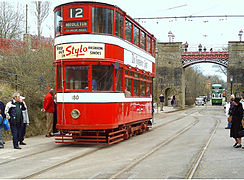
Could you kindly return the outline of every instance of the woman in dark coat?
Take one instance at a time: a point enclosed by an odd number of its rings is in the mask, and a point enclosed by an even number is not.
[[[242,129],[242,125],[241,121],[243,117],[243,111],[242,104],[240,102],[240,98],[235,98],[234,101],[234,106],[231,113],[229,114],[232,116],[232,120],[230,132],[230,137],[232,137],[234,138],[236,142],[233,146],[235,148],[241,148],[241,137],[239,133]]]

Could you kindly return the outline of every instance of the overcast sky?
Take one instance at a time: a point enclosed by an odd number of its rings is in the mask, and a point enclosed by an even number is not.
[[[170,30],[175,36],[174,42],[188,42],[190,50],[195,51],[200,43],[208,49],[212,48],[215,50],[222,50],[223,47],[227,47],[228,41],[238,41],[239,39],[238,34],[239,30],[244,29],[244,18],[230,18],[196,18],[176,19],[176,18],[160,20],[161,19],[149,20],[139,20],[140,24],[156,37],[159,42],[169,42],[168,33]],[[103,2],[116,5],[126,12],[126,13],[133,18],[150,17],[161,17],[170,16],[174,17],[181,16],[187,16],[194,15],[192,16],[213,15],[244,15],[244,0],[152,0],[148,1],[138,0],[95,0],[98,2]],[[51,12],[48,18],[44,23],[42,31],[44,36],[53,37],[53,13]],[[212,67],[213,64],[199,64],[200,67],[204,74],[218,75]],[[62,3],[71,2],[66,0],[53,0],[51,4],[51,11],[52,11],[55,6]],[[36,28],[30,28],[31,34],[36,34]],[[23,3],[27,1],[21,0]],[[28,1],[29,4],[32,1]]]

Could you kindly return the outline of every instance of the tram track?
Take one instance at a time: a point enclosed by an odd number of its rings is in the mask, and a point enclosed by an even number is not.
[[[73,156],[70,158],[66,160],[62,160],[42,169],[29,173],[28,174],[27,176],[17,177],[18,178],[23,178],[28,179],[33,178],[44,173],[59,167],[63,167],[62,166],[80,158],[82,158],[95,153],[102,149],[103,149],[109,146],[104,146],[94,149],[93,147],[93,149],[86,152],[78,153],[76,154],[78,155]],[[0,165],[5,165],[12,162],[17,162],[22,161],[22,159],[28,158],[35,157],[35,155],[39,155],[47,152],[51,152],[56,149],[57,149],[57,147],[53,147],[45,150],[39,150],[33,153],[24,155],[20,157],[14,158],[16,159],[11,159],[7,161],[1,162]],[[176,121],[183,119],[191,114],[195,113],[197,111],[193,111],[193,112],[188,113],[185,115],[183,115],[174,119],[154,127],[153,130],[170,124]],[[167,143],[166,141],[165,146]],[[172,117],[171,115],[170,117]],[[46,144],[48,144],[47,142]]]
[[[95,153],[100,150],[106,148],[106,146],[102,147],[100,147],[96,149],[94,149],[85,153],[80,154],[69,159],[64,161],[59,162],[54,165],[47,167],[39,171],[34,172],[28,175],[29,176],[20,177],[20,179],[32,179],[34,177],[39,175],[43,173],[51,170],[64,165],[69,163],[80,158],[83,158],[84,157],[92,154]]]
[[[55,149],[57,149],[57,147],[52,147],[54,148],[50,148],[46,150],[40,150],[33,153],[24,155],[16,158],[1,162],[0,161],[0,165],[2,165],[10,163],[18,160],[23,159],[27,157],[30,157],[38,154],[47,152],[51,151]],[[44,143],[42,144],[47,144],[47,145],[51,143]]]
[[[196,157],[196,158],[192,166],[188,172],[185,177],[185,179],[192,179],[197,170],[204,155],[211,141],[214,136],[215,133],[221,122],[220,120],[216,120],[215,124],[211,131],[210,135],[203,147],[200,150],[200,151]]]
[[[166,140],[164,140],[158,144],[152,149],[139,158],[134,158],[136,159],[132,160],[132,163],[128,164],[122,169],[108,178],[109,179],[113,179],[117,178],[124,173],[128,171],[147,158],[154,153],[159,150],[163,147],[167,145],[177,138],[179,136],[186,132],[194,126],[199,122],[199,119],[197,117],[195,121],[191,123],[187,126],[180,130],[175,133],[176,134],[172,136]]]
[[[27,176],[21,177],[18,178],[25,179],[30,179],[42,174],[49,171],[62,166],[80,158],[82,158],[89,155],[93,154],[104,148],[108,147],[109,146],[104,146],[92,150],[88,152],[77,155],[67,160],[56,163],[53,165],[47,167],[43,169],[32,173]],[[190,114],[186,114],[188,115],[184,115],[177,118],[169,121],[165,123],[159,125],[153,128],[153,130],[167,125],[179,120],[183,119]],[[164,146],[171,142],[174,138],[180,135],[190,128],[191,127],[184,129],[178,132],[178,135],[176,135],[164,142],[163,145]],[[28,155],[24,156],[23,156],[17,159],[18,160],[22,159],[23,158],[28,157]],[[54,148],[51,149],[44,152],[46,152],[56,149]],[[34,153],[30,155],[32,156],[38,154],[38,153]],[[193,126],[197,123],[193,123],[192,126]],[[192,114],[196,112],[194,112],[189,113]],[[11,160],[13,161],[17,160],[15,158],[15,160]],[[44,153],[42,152],[41,152],[40,153]],[[198,119],[197,121],[199,121]],[[6,163],[8,163],[7,161]]]
[[[176,134],[166,141],[163,141],[157,145],[155,147],[139,158],[137,158],[131,162],[128,166],[128,163],[127,166],[116,173],[109,177],[109,179],[113,179],[120,178],[119,176],[131,170],[132,169],[141,162],[163,147],[170,143],[174,140],[178,138],[177,137],[183,134],[189,130],[199,122],[199,120],[197,117],[193,117],[197,119],[192,123],[183,129],[182,129],[176,133]],[[216,131],[219,126],[221,121],[217,119],[206,141],[200,150],[195,159],[194,162],[191,167],[187,173],[185,177],[187,179],[192,179],[197,170],[204,155]],[[199,113],[201,112],[199,111],[198,111]]]

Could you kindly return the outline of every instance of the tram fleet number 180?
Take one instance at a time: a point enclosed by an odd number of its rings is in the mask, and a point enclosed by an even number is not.
[[[150,122],[152,118],[152,84],[155,73],[155,46],[156,41],[155,37],[146,30],[123,11],[116,6],[108,4],[95,2],[69,2],[71,3],[62,4],[54,8],[55,18],[55,56],[56,78],[57,104],[57,123],[56,127],[60,130],[61,134],[55,137],[56,143],[91,144],[113,144],[126,139],[136,134],[149,130]]]

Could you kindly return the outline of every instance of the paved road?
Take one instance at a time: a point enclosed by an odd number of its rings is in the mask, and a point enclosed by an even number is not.
[[[179,111],[172,113],[161,112],[156,114],[154,127],[148,132],[131,138],[127,140],[111,146],[87,145],[70,145],[54,144],[54,138],[47,138],[40,136],[26,139],[27,145],[20,150],[12,149],[12,142],[6,142],[5,149],[0,150],[0,178],[84,178],[88,179],[97,178],[166,178],[244,178],[244,149],[234,149],[232,146],[234,142],[229,136],[229,130],[224,129],[227,123],[223,107],[217,106],[205,106],[191,108],[184,111]]]

